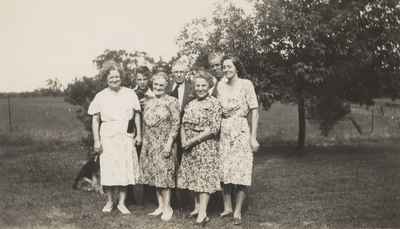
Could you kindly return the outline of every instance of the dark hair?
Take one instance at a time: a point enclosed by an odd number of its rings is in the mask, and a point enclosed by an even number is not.
[[[140,74],[144,76],[148,79],[152,78],[151,77],[151,72],[147,66],[142,66],[138,67],[136,71],[136,76],[134,77],[137,77],[137,74]]]
[[[225,60],[231,60],[237,71],[238,76],[241,78],[249,78],[248,74],[243,64],[238,57],[234,56],[224,56],[222,60],[222,64]]]

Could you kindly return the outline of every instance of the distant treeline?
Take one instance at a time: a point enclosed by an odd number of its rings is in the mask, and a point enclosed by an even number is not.
[[[6,92],[0,92],[0,98],[4,98],[9,96],[14,97],[38,97],[47,96],[58,97],[66,95],[64,94],[66,93],[62,90],[54,90],[47,88],[42,88],[40,89],[36,89],[32,91],[22,92],[10,92],[4,93]]]

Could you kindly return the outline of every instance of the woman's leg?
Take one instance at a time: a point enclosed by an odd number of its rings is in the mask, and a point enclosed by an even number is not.
[[[207,208],[209,200],[210,195],[208,194],[210,193],[199,193],[199,211],[198,216],[196,220],[197,223],[203,222],[207,216]]]
[[[117,206],[121,213],[126,214],[130,214],[130,212],[125,205],[126,196],[126,192],[127,188],[126,186],[118,186],[117,188],[119,191],[119,202]]]
[[[163,213],[164,207],[164,203],[162,202],[164,202],[161,194],[161,190],[160,188],[156,188],[156,195],[158,203],[158,208],[154,210],[154,211],[148,214],[148,215],[157,216]]]
[[[222,217],[226,216],[232,213],[233,212],[232,203],[232,184],[223,184],[223,195],[224,207],[224,211],[219,215]]]
[[[236,201],[234,213],[234,218],[241,219],[241,212],[244,200],[246,196],[247,188],[247,187],[242,185],[238,185],[237,188]]]
[[[190,214],[191,217],[194,216],[198,215],[199,211],[199,194],[195,192],[192,192],[192,193],[194,200],[194,209]]]
[[[170,202],[171,192],[169,188],[165,188],[161,190],[161,195],[163,200],[164,210],[161,217],[162,220],[166,221],[170,220],[173,214],[173,210],[170,205]]]
[[[110,186],[104,186],[104,191],[107,197],[107,201],[105,205],[102,210],[104,212],[111,212],[113,205],[112,195],[113,197],[112,188],[111,186]]]

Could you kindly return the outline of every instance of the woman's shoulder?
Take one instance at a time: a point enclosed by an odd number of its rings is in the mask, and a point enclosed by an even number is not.
[[[254,87],[253,82],[251,80],[242,78],[241,77],[240,81],[243,86],[248,87]]]

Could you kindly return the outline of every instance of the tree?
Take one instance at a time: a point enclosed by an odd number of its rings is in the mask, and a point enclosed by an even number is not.
[[[221,50],[230,54],[234,54],[243,60],[256,85],[256,91],[266,108],[274,101],[293,102],[298,104],[299,125],[298,148],[304,148],[306,132],[306,117],[318,120],[323,133],[327,134],[334,124],[350,111],[348,103],[372,104],[374,98],[383,96],[398,97],[400,54],[400,18],[400,4],[394,0],[373,0],[353,1],[331,0],[260,0],[254,1],[255,15],[245,14],[243,10],[231,4],[217,8],[209,24],[213,29],[205,41],[196,37],[196,33],[190,33],[188,29],[207,24],[201,20],[194,21],[182,31],[179,42],[185,45],[180,49],[186,52],[193,48],[198,54]]]

